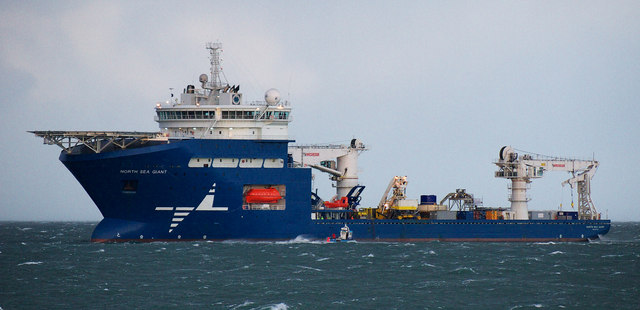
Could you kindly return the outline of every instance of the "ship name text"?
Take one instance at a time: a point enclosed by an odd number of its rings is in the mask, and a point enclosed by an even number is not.
[[[160,174],[166,174],[167,172],[167,170],[166,169],[162,170],[158,170],[138,169],[140,170],[134,169],[121,169],[120,172],[120,174],[155,174],[153,175]]]

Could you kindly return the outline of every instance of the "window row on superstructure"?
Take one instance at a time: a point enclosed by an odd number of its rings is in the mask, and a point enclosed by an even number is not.
[[[221,119],[254,119],[261,115],[260,119],[275,119],[284,120],[288,119],[289,115],[289,111],[267,111],[263,116],[261,111],[252,110],[248,111],[244,110],[227,110],[221,112]]]
[[[192,111],[158,111],[158,116],[160,120],[171,120],[192,119],[215,119],[215,111],[197,110]]]
[[[256,119],[260,115],[261,115],[260,119],[270,119],[285,120],[289,118],[289,111],[268,111],[262,115],[262,111],[251,110],[225,110],[221,112],[221,119]],[[203,110],[196,110],[190,111],[185,110],[181,111],[157,111],[159,120],[178,120],[191,119],[195,120],[204,119],[215,119],[215,111]]]

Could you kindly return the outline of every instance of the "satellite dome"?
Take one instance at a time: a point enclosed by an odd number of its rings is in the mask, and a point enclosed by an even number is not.
[[[280,99],[280,94],[278,90],[274,88],[270,88],[272,89],[267,90],[265,94],[265,100],[267,103],[272,105],[275,104],[279,103]]]
[[[208,82],[208,78],[207,74],[201,74],[199,77],[199,81],[202,83],[206,83]]]

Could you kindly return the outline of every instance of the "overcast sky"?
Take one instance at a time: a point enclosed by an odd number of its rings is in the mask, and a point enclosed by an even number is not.
[[[178,1],[174,2],[142,1],[1,1],[0,6],[0,87],[1,91],[0,136],[2,143],[0,181],[0,220],[100,220],[102,216],[84,191],[58,159],[60,148],[44,144],[26,130],[86,130],[157,131],[153,107],[168,98],[171,87],[180,90],[210,69],[204,43],[218,40],[224,44],[223,67],[230,84],[241,84],[245,99],[260,99],[267,88],[276,87],[292,104],[294,112],[289,134],[300,143],[346,142],[358,137],[371,149],[360,156],[360,182],[365,185],[363,205],[375,206],[390,178],[397,174],[409,176],[408,195],[437,194],[438,199],[460,187],[484,199],[486,206],[508,206],[507,180],[494,178],[495,160],[502,145],[541,154],[599,159],[600,166],[592,182],[592,198],[599,211],[615,220],[640,220],[636,199],[640,183],[639,147],[640,141],[640,1],[468,1]],[[571,205],[571,191],[559,184],[569,176],[562,172],[551,172],[531,184],[529,209],[544,210]],[[328,182],[327,175],[317,175],[317,183]],[[328,200],[333,194],[327,191],[319,193]]]

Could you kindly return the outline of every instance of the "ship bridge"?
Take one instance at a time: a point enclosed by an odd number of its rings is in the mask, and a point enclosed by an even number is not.
[[[186,86],[179,98],[173,98],[165,102],[156,104],[156,114],[155,119],[158,123],[162,133],[171,139],[248,139],[271,140],[288,140],[288,124],[291,120],[291,110],[289,102],[280,100],[280,93],[275,89],[269,89],[265,94],[265,100],[245,103],[239,85],[230,85],[222,82],[222,71],[220,53],[222,47],[221,43],[209,43],[206,47],[210,51],[211,69],[210,76],[202,73],[199,78],[201,88],[191,85]]]

